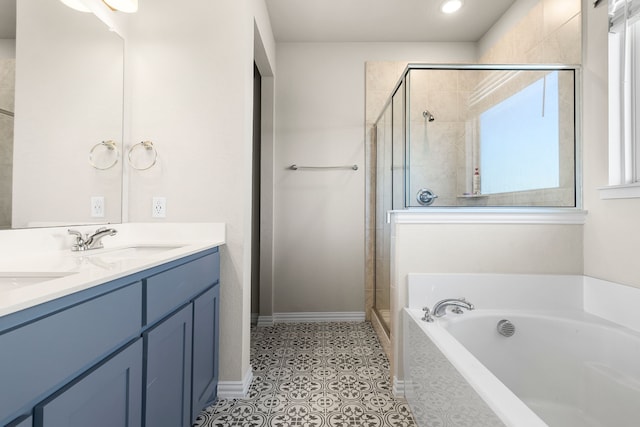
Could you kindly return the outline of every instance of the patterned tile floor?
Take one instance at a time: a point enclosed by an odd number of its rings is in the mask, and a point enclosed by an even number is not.
[[[301,426],[308,427],[411,427],[415,425],[406,402],[393,396],[390,385],[389,363],[370,324],[366,323],[341,322],[337,323],[315,323],[279,324],[269,327],[253,328],[251,338],[251,364],[255,375],[247,399],[220,399],[200,414],[194,427],[246,427],[262,426],[279,427]]]

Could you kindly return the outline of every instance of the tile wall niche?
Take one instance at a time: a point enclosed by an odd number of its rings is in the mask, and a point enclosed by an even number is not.
[[[0,114],[0,229],[11,228],[12,197],[13,144],[13,118],[4,114]],[[15,59],[0,59],[0,109],[12,112],[14,111],[15,73]]]

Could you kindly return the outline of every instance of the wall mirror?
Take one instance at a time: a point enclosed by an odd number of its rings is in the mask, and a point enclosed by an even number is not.
[[[123,40],[94,15],[74,10],[55,0],[0,0],[0,108],[7,114],[0,114],[0,168],[4,171],[0,176],[0,228],[21,228],[122,222],[123,69],[124,65]],[[11,41],[11,25],[15,38]]]

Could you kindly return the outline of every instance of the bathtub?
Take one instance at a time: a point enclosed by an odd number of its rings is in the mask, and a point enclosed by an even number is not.
[[[619,427],[640,425],[640,320],[636,314],[608,313],[614,308],[639,307],[640,290],[577,276],[488,275],[410,275],[409,306],[404,309],[403,334],[404,390],[419,427],[484,426]],[[440,299],[462,296],[476,305],[476,310],[461,314],[449,313],[431,323],[423,322],[422,304],[432,307]],[[498,334],[497,325],[503,318],[515,325],[515,333],[509,337]],[[622,294],[624,301],[607,301]]]

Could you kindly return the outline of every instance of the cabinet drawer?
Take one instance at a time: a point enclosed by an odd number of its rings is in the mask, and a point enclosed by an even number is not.
[[[138,282],[64,310],[0,335],[0,385],[0,421],[4,420],[16,413],[26,409],[75,377],[103,358],[112,351],[139,334],[142,317],[142,284]]]
[[[219,252],[215,252],[185,264],[149,277],[146,281],[146,325],[151,324],[159,320],[215,283],[219,280]]]

